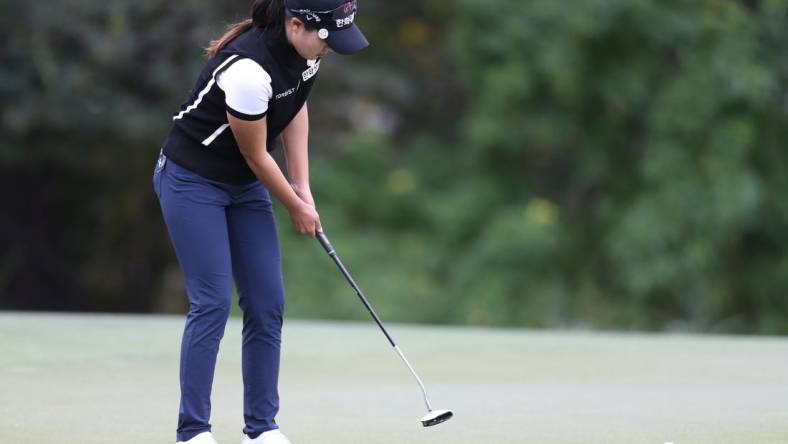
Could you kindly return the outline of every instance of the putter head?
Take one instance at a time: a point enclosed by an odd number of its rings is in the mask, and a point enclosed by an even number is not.
[[[436,425],[446,421],[453,417],[453,412],[449,410],[433,410],[420,419],[424,427],[427,427]]]

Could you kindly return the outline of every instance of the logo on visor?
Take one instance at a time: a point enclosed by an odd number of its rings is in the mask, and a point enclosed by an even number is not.
[[[340,29],[351,25],[354,21],[355,13],[357,9],[357,5],[356,0],[352,0],[344,3],[335,9],[322,11],[315,11],[308,9],[288,9],[292,13],[297,14],[305,20],[310,21],[321,22],[324,20],[336,23],[336,28]],[[328,30],[333,30],[328,27]]]
[[[355,12],[342,19],[338,19],[336,20],[336,24],[337,28],[342,28],[348,26],[352,24],[354,20]]]

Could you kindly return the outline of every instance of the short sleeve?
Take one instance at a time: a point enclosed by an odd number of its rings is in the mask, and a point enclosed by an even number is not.
[[[217,76],[217,84],[225,92],[227,112],[236,117],[243,120],[258,120],[266,115],[268,108],[268,103],[272,96],[271,77],[259,64],[247,57],[232,64]]]

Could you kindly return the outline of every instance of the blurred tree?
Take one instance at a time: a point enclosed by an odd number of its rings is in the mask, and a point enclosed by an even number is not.
[[[785,105],[786,3],[767,1],[751,11],[734,2],[589,1],[574,5],[536,0],[525,6],[513,0],[482,2],[466,0],[453,35],[455,50],[472,99],[464,124],[472,158],[482,171],[496,171],[497,187],[516,201],[535,195],[549,196],[564,213],[561,230],[569,237],[562,257],[574,258],[562,266],[575,299],[602,294],[596,303],[561,304],[567,319],[606,319],[602,311],[621,312],[610,324],[649,328],[673,325],[706,330],[788,331],[784,286],[766,295],[760,286],[741,285],[743,263],[780,263],[772,249],[751,241],[784,232],[787,219],[769,212],[767,183],[786,176],[774,170],[774,165],[785,165],[786,109]],[[503,292],[541,294],[539,282],[522,289],[512,284]],[[777,311],[781,320],[754,321],[758,312]],[[570,307],[589,307],[596,312],[578,313]],[[770,155],[774,162],[770,168],[759,159]]]
[[[103,2],[65,0],[48,3],[8,2],[3,27],[2,77],[0,83],[3,137],[0,141],[0,179],[7,206],[2,218],[2,256],[0,277],[1,307],[58,309],[146,311],[152,305],[163,267],[172,261],[156,204],[152,199],[150,177],[158,148],[169,126],[169,116],[175,110],[200,66],[199,53],[207,33],[201,26],[203,17],[222,13],[222,8],[194,1],[180,3],[119,1]]]
[[[788,257],[785,252],[788,206],[781,193],[788,185],[788,152],[783,148],[788,130],[788,4],[781,0],[725,1],[590,0],[582,2],[497,0],[362,1],[358,20],[373,46],[357,57],[328,56],[310,104],[313,189],[327,233],[360,284],[386,318],[399,321],[545,326],[573,326],[776,333],[788,333]],[[45,4],[11,0],[0,4],[0,33],[5,43],[0,56],[0,177],[6,210],[0,214],[0,308],[144,311],[185,305],[181,287],[171,285],[178,269],[149,183],[153,164],[171,118],[203,64],[201,48],[227,25],[246,16],[251,1],[205,2],[55,0]],[[294,233],[281,206],[278,210],[288,294],[288,316],[366,319],[367,315],[315,242]]]

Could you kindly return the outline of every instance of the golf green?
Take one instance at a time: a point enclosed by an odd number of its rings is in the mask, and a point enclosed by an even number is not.
[[[418,420],[427,412],[416,382],[374,323],[315,322],[287,319],[284,325],[280,385],[281,409],[277,422],[295,444],[381,444],[386,443],[507,444],[511,443],[654,444],[788,444],[788,338],[600,333],[395,325],[386,326],[426,384],[434,408],[455,410],[452,421],[425,429]],[[180,339],[185,317],[175,316],[0,312],[0,443],[125,444],[174,443],[179,399],[178,374]],[[220,444],[239,444],[243,425],[239,318],[230,318],[222,344],[213,389],[212,429]]]

